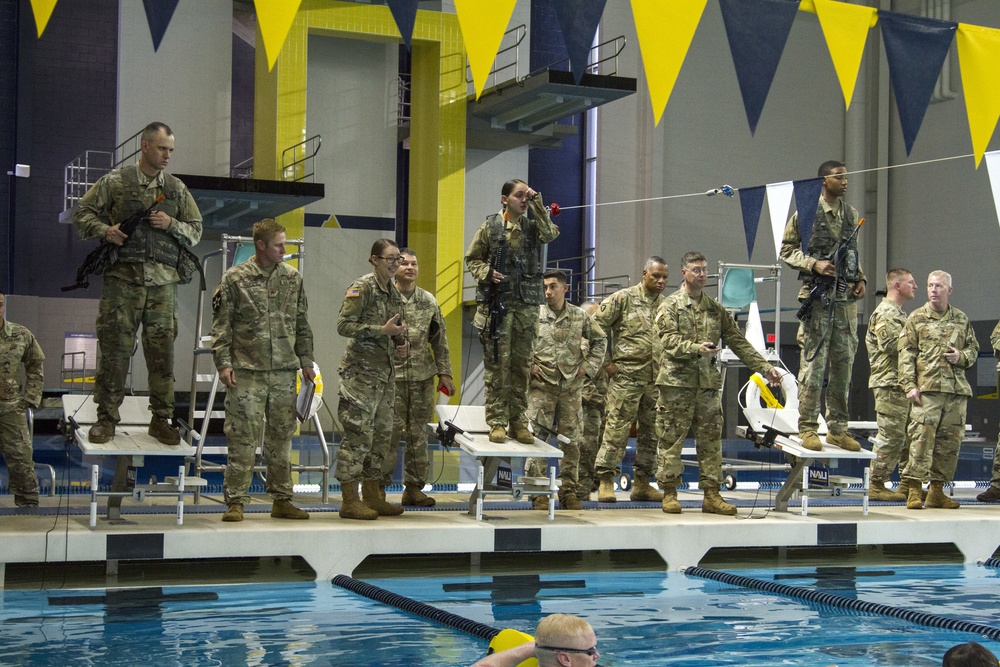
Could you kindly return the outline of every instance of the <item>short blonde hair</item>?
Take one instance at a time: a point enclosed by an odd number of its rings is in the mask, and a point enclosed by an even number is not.
[[[254,223],[252,236],[255,246],[257,241],[262,241],[267,245],[273,239],[276,234],[286,232],[286,228],[282,225],[278,224],[273,218],[266,218]]]
[[[580,636],[593,631],[589,623],[582,618],[568,614],[556,613],[543,618],[538,624],[535,631],[535,639],[536,647],[551,646],[564,647],[578,640]]]

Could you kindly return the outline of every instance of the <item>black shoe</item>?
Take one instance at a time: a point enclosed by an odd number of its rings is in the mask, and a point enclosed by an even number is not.
[[[986,491],[977,495],[975,500],[982,502],[996,502],[1000,501],[1000,488],[991,485]]]

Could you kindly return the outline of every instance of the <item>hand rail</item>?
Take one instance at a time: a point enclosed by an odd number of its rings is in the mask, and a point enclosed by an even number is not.
[[[321,146],[321,135],[317,134],[285,149],[282,153],[281,180],[298,182],[314,176],[315,170],[313,161]],[[301,171],[311,170],[301,175],[297,175],[299,164],[303,165]],[[291,151],[291,162],[285,161]],[[304,153],[300,158],[298,155],[300,150]]]

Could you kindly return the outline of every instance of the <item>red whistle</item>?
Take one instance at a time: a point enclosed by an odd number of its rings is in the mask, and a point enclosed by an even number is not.
[[[448,388],[444,385],[440,385],[439,388],[440,393],[441,393],[446,396],[450,397],[452,396],[452,392],[450,392]]]
[[[560,215],[560,206],[556,203],[551,203],[548,208],[550,212],[550,215],[554,217]]]

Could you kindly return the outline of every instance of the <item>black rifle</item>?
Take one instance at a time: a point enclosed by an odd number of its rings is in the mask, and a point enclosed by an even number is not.
[[[104,239],[96,249],[89,253],[82,265],[77,270],[76,281],[74,285],[63,287],[62,292],[89,287],[88,274],[101,274],[117,262],[119,246]],[[128,240],[142,221],[148,221],[152,210],[166,197],[162,193],[149,207],[132,215],[119,225],[119,229],[127,237],[123,245],[128,243]]]
[[[502,323],[508,311],[505,301],[505,293],[510,291],[510,285],[506,282],[507,278],[498,283],[493,281],[494,272],[500,273],[500,269],[505,268],[507,249],[507,242],[502,237],[490,265],[490,272],[487,277],[488,285],[487,289],[488,321],[488,334],[493,343],[493,356],[495,364],[499,362],[499,341],[501,337]]]
[[[830,276],[820,275],[814,278],[813,286],[807,296],[802,302],[795,316],[801,321],[807,321],[811,316],[811,307],[816,300],[821,299],[823,304],[828,307],[834,297],[831,293],[834,287],[846,289],[846,282],[839,277],[840,270],[845,259],[851,243],[856,237],[861,227],[864,223],[863,217],[848,238],[840,242],[835,250],[828,257],[820,258],[827,261],[832,261],[836,269],[837,276]]]

